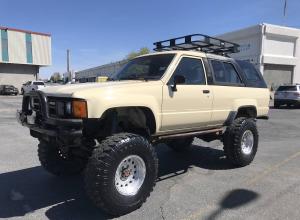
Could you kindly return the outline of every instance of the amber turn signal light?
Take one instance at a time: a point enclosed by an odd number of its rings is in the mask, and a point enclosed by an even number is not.
[[[73,116],[76,118],[87,118],[87,105],[86,101],[80,100],[73,100],[72,102]]]

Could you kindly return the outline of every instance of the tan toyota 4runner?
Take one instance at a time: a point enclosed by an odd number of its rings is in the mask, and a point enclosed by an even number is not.
[[[25,94],[23,98],[22,110],[18,112],[18,119],[25,126],[29,127],[31,135],[39,140],[38,155],[42,166],[51,173],[58,176],[74,175],[84,172],[86,192],[95,205],[114,215],[121,215],[139,208],[153,190],[158,172],[158,160],[153,144],[164,143],[176,151],[185,151],[192,144],[194,137],[209,141],[217,139],[223,141],[225,157],[236,166],[244,166],[250,164],[253,160],[258,148],[258,133],[255,119],[268,119],[269,91],[260,73],[249,62],[236,60],[228,57],[227,55],[238,51],[238,45],[219,39],[197,34],[154,43],[157,52],[135,58],[107,82],[79,84],[51,87]]]

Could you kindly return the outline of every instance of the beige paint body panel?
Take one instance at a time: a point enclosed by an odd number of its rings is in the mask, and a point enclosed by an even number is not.
[[[201,128],[208,126],[210,122],[212,109],[212,101],[213,101],[211,93],[207,94],[203,94],[203,90],[209,90],[209,85],[177,85],[177,91],[173,92],[170,86],[167,85],[175,70],[177,66],[180,62],[183,57],[198,59],[203,65],[202,58],[206,55],[198,52],[196,53],[188,53],[190,54],[178,53],[174,59],[171,67],[164,77],[166,83],[163,87],[162,119],[162,127],[161,131],[165,132],[166,131],[171,130]]]
[[[162,118],[162,131],[195,128],[205,127],[209,125],[211,117],[212,105],[213,98],[211,94],[203,94],[203,90],[209,90],[209,86],[205,85],[177,85],[177,91],[173,92],[170,87],[171,86],[164,85],[163,90]]]
[[[256,107],[258,116],[263,116],[268,114],[269,106],[268,108],[269,102],[269,89],[260,88],[240,87],[227,86],[211,85],[210,87],[214,96],[213,101],[211,124],[223,124],[228,117],[231,111],[238,111],[239,107],[244,106],[252,106]]]
[[[163,84],[162,81],[151,81],[147,82],[143,81],[130,81],[121,81],[97,83],[89,83],[77,85],[71,85],[51,87],[46,87],[41,90],[49,96],[55,96],[68,97],[81,98],[87,100],[88,108],[88,118],[100,118],[105,111],[111,108],[124,107],[132,107],[136,106],[149,108],[153,112],[156,122],[156,127],[158,131],[161,126],[161,114],[162,92],[162,88]]]
[[[205,53],[188,51],[162,52],[165,53],[175,53],[176,55],[161,80],[155,81],[135,81],[131,80],[125,81],[116,81],[100,83],[92,83],[80,84],[52,87],[47,87],[43,90],[46,95],[51,96],[71,97],[80,98],[87,100],[89,118],[100,118],[107,109],[121,107],[144,107],[148,108],[153,112],[156,122],[156,134],[196,130],[204,130],[202,129],[223,125],[231,111],[237,111],[240,106],[255,106],[257,110],[257,116],[264,116],[268,114],[269,106],[269,89],[212,85],[177,85],[177,91],[173,92],[167,84],[181,58],[187,56],[200,59],[206,56]],[[204,94],[202,90],[209,90],[210,94]]]

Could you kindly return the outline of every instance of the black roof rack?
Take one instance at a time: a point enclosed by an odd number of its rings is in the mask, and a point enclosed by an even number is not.
[[[221,55],[226,55],[231,53],[235,53],[239,52],[239,46],[238,44],[227,41],[206,35],[200,34],[191,34],[193,35],[188,35],[181,37],[170,39],[169,40],[159,41],[154,43],[155,47],[154,50],[157,51],[183,50],[197,50],[202,51],[207,53],[211,53]]]

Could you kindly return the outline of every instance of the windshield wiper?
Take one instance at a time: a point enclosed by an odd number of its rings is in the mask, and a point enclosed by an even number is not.
[[[107,81],[115,81],[115,79],[110,77],[109,78],[108,76]]]
[[[120,77],[118,80],[137,80],[138,76],[136,74],[132,74],[124,77]]]
[[[149,76],[142,76],[130,75],[126,77],[122,77],[118,79],[121,80],[143,80],[147,81],[153,79],[151,80],[157,79],[157,77]]]

